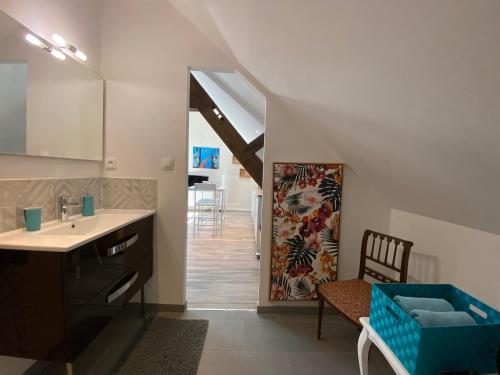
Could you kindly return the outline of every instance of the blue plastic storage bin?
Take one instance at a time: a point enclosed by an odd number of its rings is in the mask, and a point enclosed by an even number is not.
[[[443,371],[460,370],[469,370],[473,373],[486,374],[497,372],[497,353],[500,347],[500,316],[499,312],[450,284],[373,284],[370,318],[370,324],[391,349],[411,375],[436,375]],[[395,295],[419,297],[444,298],[452,304],[457,311],[467,311],[479,324],[467,326],[422,327],[392,300]]]

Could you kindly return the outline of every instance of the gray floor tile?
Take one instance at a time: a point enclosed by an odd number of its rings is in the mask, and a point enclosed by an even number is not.
[[[211,351],[238,351],[245,350],[244,329],[244,320],[210,320],[204,350]]]
[[[355,327],[340,316],[331,315],[324,318],[322,341],[316,340],[316,316],[287,314],[277,315],[259,315],[254,311],[214,311],[190,310],[184,313],[160,313],[159,316],[183,319],[206,319],[210,321],[198,375],[223,375],[227,374],[248,375],[286,375],[359,374],[356,349],[359,333]],[[143,323],[135,309],[124,311],[116,317],[83,354],[75,361],[75,375],[105,375],[109,372]],[[392,371],[380,354],[374,351],[370,366],[370,375],[392,375]],[[64,367],[57,366],[43,375],[65,374]]]
[[[247,350],[254,351],[264,351],[291,352],[295,351],[318,352],[338,351],[339,352],[352,351],[356,350],[357,338],[359,334],[355,327],[346,322],[325,322],[324,326],[331,334],[319,341],[316,338],[316,324],[312,322],[283,320],[277,319],[271,320],[262,319],[254,321],[244,321],[244,328],[245,346]]]
[[[298,321],[302,321],[314,323],[317,326],[317,314],[264,314],[266,315],[261,315],[261,317],[270,319]],[[345,322],[346,320],[342,315],[338,314],[325,314],[323,317],[323,323],[332,321],[337,322]]]
[[[258,315],[255,310],[208,310],[188,309],[187,311],[180,313],[164,312],[160,312],[158,315],[160,316],[181,319],[207,319],[211,321],[216,320],[226,321],[231,320],[248,320],[246,319],[254,320],[258,318]]]
[[[382,375],[392,375],[395,373],[394,372],[389,364],[382,354],[375,345],[372,345],[370,356],[370,363],[375,363],[375,367],[379,368],[378,369],[377,371]]]
[[[287,353],[288,360],[290,367],[290,371],[291,375],[359,375],[359,371],[357,353],[312,353],[297,352],[293,353]],[[381,368],[376,360],[370,359],[369,370],[369,375],[392,375],[394,374],[391,368]]]
[[[357,358],[357,353],[314,353],[295,352],[291,353],[287,353],[288,360],[290,365],[291,375],[359,375],[359,372]]]
[[[290,375],[286,353],[266,353],[244,352],[226,352],[204,351],[198,371],[198,375],[286,375]]]

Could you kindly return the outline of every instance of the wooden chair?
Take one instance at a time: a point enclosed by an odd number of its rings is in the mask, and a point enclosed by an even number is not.
[[[364,280],[365,274],[379,282],[395,282],[406,283],[410,251],[414,243],[405,240],[370,230],[365,230],[362,242],[359,272],[357,279],[330,282],[321,284],[317,290],[319,301],[317,340],[321,337],[322,316],[325,302],[336,309],[359,328],[362,328],[359,318],[369,316],[371,299],[371,284]],[[381,269],[393,274],[390,276],[382,273]],[[395,274],[399,274],[398,278]]]

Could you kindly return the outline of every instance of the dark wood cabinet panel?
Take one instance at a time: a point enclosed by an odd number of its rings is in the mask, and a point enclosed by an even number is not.
[[[63,295],[61,285],[61,259],[58,253],[14,251],[0,251],[0,354],[5,355],[34,358],[49,358],[60,357],[59,352],[64,342],[65,336],[64,326],[63,301]]]
[[[13,250],[0,250],[0,355],[5,355],[36,359],[72,362],[98,334],[121,308],[152,276],[153,216],[138,221],[69,252],[65,253]]]

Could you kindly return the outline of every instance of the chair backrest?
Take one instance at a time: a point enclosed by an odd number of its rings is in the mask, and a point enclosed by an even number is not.
[[[381,282],[390,282],[388,283],[398,282],[405,283],[407,280],[409,257],[413,242],[394,237],[389,235],[369,230],[365,230],[362,241],[360,265],[358,279],[362,279],[367,275]],[[386,275],[378,269],[384,268],[393,274],[398,272],[399,276],[399,280],[395,277]],[[367,266],[367,260],[381,266],[371,267]]]
[[[196,191],[211,191],[215,192],[217,186],[216,184],[206,183],[195,183],[194,186]]]
[[[220,203],[218,199],[218,195],[216,190],[217,186],[216,184],[206,183],[195,183],[194,188],[194,196],[195,204],[202,203],[197,201],[199,196],[202,199],[210,199],[210,202],[203,202],[204,205],[216,206]]]

